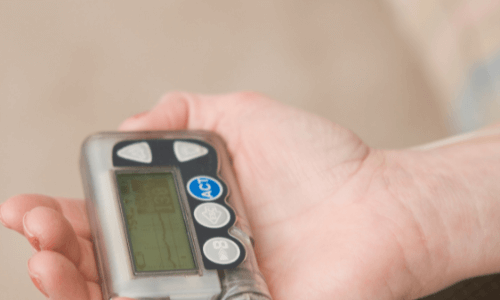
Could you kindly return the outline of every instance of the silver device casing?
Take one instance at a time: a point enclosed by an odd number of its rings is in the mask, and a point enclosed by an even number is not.
[[[154,131],[152,132],[104,132],[93,135],[86,139],[82,146],[81,160],[80,165],[86,201],[87,212],[89,217],[104,299],[109,299],[119,296],[148,300],[161,299],[177,300],[238,299],[245,300],[255,299],[262,300],[271,299],[267,286],[257,264],[251,238],[251,231],[245,213],[244,208],[225,145],[222,139],[214,133],[202,131]],[[114,145],[122,141],[149,139],[194,139],[208,143],[216,150],[218,159],[218,175],[230,189],[226,201],[237,216],[236,223],[230,228],[229,233],[243,244],[247,253],[244,261],[237,268],[221,271],[204,269],[201,254],[193,227],[184,189],[181,182],[176,182],[187,222],[188,231],[194,251],[193,255],[198,268],[197,272],[183,272],[177,271],[152,273],[147,275],[135,274],[127,240],[127,233],[120,204],[120,197],[116,181],[116,172],[124,168],[114,168],[112,161],[112,153]],[[143,167],[140,171],[172,171],[172,168],[152,167]]]

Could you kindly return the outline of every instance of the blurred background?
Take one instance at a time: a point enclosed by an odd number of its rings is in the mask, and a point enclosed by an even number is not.
[[[422,0],[406,1],[387,0],[293,1],[107,1],[103,2],[21,1],[0,1],[0,203],[18,193],[36,193],[77,198],[83,196],[78,168],[79,146],[86,136],[97,131],[114,130],[124,118],[151,108],[164,92],[176,90],[204,93],[223,93],[242,90],[258,91],[282,102],[325,117],[354,131],[372,147],[401,148],[432,141],[453,134],[474,129],[498,120],[500,115],[500,20],[499,1]],[[0,226],[0,299],[45,299],[30,282],[25,264],[31,253],[30,245],[21,236]],[[435,299],[478,299],[482,295],[500,295],[496,281],[489,277],[467,282],[439,294]]]

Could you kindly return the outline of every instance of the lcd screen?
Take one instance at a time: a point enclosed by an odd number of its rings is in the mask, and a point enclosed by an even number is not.
[[[117,179],[123,211],[127,225],[127,232],[136,272],[157,272],[177,270],[191,270],[196,268],[179,198],[177,191],[173,173],[167,172],[163,173],[117,173]]]

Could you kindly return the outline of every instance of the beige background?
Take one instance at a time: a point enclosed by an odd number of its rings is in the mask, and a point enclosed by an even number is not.
[[[182,90],[204,93],[221,93],[240,90],[255,90],[266,94],[280,101],[326,117],[355,131],[373,147],[404,147],[440,138],[447,134],[445,121],[436,104],[438,100],[421,70],[418,60],[399,36],[388,9],[381,2],[356,0],[303,2],[282,1],[207,1],[91,2],[70,2],[0,1],[0,203],[17,193],[40,193],[59,196],[82,197],[82,192],[78,170],[79,147],[84,137],[96,131],[113,130],[124,118],[150,108],[165,91]],[[19,235],[0,226],[0,299],[44,299],[32,285],[27,274],[26,262],[31,254],[29,244]]]

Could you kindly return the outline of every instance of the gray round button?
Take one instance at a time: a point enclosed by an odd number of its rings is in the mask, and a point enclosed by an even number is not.
[[[239,258],[240,254],[240,250],[236,243],[226,238],[221,237],[217,237],[210,239],[204,243],[203,250],[206,257],[211,261],[215,263],[224,265],[233,263]]]
[[[226,225],[230,220],[230,214],[228,210],[220,204],[214,203],[205,203],[198,206],[194,211],[194,216],[197,222],[206,227],[211,228],[220,228]]]

